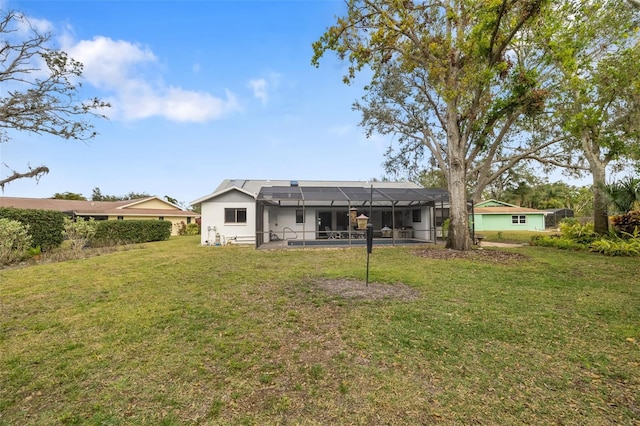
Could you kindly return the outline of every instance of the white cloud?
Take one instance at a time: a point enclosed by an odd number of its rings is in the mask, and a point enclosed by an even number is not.
[[[267,81],[264,79],[254,79],[249,81],[248,86],[253,90],[253,94],[255,98],[261,100],[262,104],[266,105],[268,101],[267,85]]]
[[[72,57],[84,64],[83,77],[92,85],[108,93],[105,97],[113,106],[108,114],[113,118],[124,120],[138,120],[153,117],[162,117],[168,120],[180,122],[204,122],[219,119],[230,113],[242,110],[241,106],[233,93],[225,89],[226,97],[218,97],[206,92],[188,90],[167,85],[162,81],[158,59],[148,47],[122,40],[113,40],[107,37],[97,36],[90,40],[75,41],[68,35],[61,38],[62,48]]]

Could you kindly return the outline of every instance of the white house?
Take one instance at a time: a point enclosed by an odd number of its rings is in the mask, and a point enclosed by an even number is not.
[[[337,244],[354,242],[362,238],[362,232],[356,228],[354,217],[366,215],[374,226],[374,236],[392,242],[403,239],[434,241],[436,237],[436,211],[443,211],[439,206],[448,200],[447,191],[440,189],[426,189],[409,182],[318,181],[250,180],[224,180],[214,192],[191,202],[191,205],[201,205],[202,244],[212,245],[234,243],[254,244],[258,247],[271,241],[285,241],[291,245],[323,242]]]

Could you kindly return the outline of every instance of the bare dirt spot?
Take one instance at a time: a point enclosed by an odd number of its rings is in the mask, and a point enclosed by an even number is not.
[[[313,281],[311,285],[327,293],[349,299],[372,300],[398,300],[409,301],[418,299],[420,296],[420,292],[413,288],[401,283],[391,284],[373,283],[369,282],[368,287],[364,281],[345,279],[323,279]]]
[[[504,264],[516,263],[528,259],[528,257],[520,253],[510,252],[507,251],[479,249],[464,251],[444,249],[428,248],[417,250],[413,252],[416,256],[426,258],[442,260],[458,259],[473,260]]]

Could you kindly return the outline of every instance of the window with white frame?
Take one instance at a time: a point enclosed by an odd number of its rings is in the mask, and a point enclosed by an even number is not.
[[[296,224],[300,224],[304,223],[304,210],[302,209],[296,209],[295,216],[296,214]]]
[[[225,223],[247,223],[247,208],[225,208]]]
[[[527,223],[526,219],[526,215],[512,215],[512,224],[525,224]]]

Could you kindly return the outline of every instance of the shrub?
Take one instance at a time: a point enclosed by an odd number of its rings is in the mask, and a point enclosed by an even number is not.
[[[579,222],[567,221],[563,220],[559,225],[561,237],[575,242],[579,244],[589,244],[597,239],[597,236],[594,230],[594,225],[592,221],[582,226]]]
[[[632,235],[636,229],[640,229],[640,210],[635,210],[622,214],[610,217],[610,221],[613,228],[616,232],[618,236],[624,237],[624,235]]]
[[[5,218],[0,218],[0,263],[4,264],[8,264],[23,258],[28,249],[31,247],[32,239],[28,232],[28,226],[18,221]]]
[[[186,233],[187,226],[184,221],[181,221],[175,225],[177,228],[177,233],[179,236],[183,236],[187,234]]]
[[[186,235],[199,235],[201,231],[200,226],[198,223],[191,223],[186,225]]]
[[[92,245],[101,246],[123,244],[141,243],[155,241],[162,241],[170,238],[172,225],[171,221],[155,220],[122,220],[118,221],[99,221],[95,235],[91,242]]]
[[[640,229],[636,227],[633,233],[625,233],[621,236],[613,235],[607,238],[603,238],[592,243],[591,250],[600,253],[611,256],[640,256]]]
[[[76,258],[79,257],[81,252],[84,248],[94,236],[96,232],[98,224],[94,219],[85,220],[82,218],[78,217],[75,222],[68,218],[65,218],[64,225],[65,234],[70,243],[70,248]]]
[[[557,235],[555,236],[549,236],[541,235],[539,236],[535,236],[531,238],[531,245],[537,246],[550,247],[554,247],[559,249],[570,250],[586,250],[590,247],[586,244],[579,243],[574,240]]]
[[[64,236],[64,220],[65,216],[62,212],[56,211],[7,208],[0,208],[0,218],[5,218],[17,221],[29,227],[29,232],[32,238],[31,244],[34,247],[40,246],[43,252],[57,247],[62,243]]]

